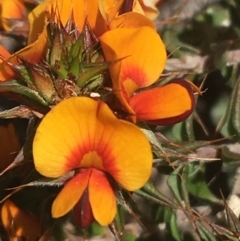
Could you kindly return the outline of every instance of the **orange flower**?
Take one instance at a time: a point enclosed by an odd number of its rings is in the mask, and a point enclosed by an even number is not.
[[[40,237],[41,231],[41,227],[38,221],[23,211],[18,207],[11,201],[9,199],[4,202],[4,203],[1,210],[1,216],[3,225],[5,228],[11,241],[18,240],[23,240],[34,241],[38,238]]]
[[[132,191],[143,186],[150,176],[152,161],[151,149],[148,140],[138,127],[128,122],[117,119],[107,105],[100,100],[96,101],[86,97],[75,97],[64,100],[57,105],[44,117],[37,130],[33,144],[33,153],[36,170],[46,177],[57,178],[75,169],[75,174],[65,185],[56,198],[52,206],[52,216],[56,218],[64,215],[72,209],[73,209],[76,221],[82,227],[87,227],[94,219],[102,225],[107,225],[112,222],[116,213],[116,200],[112,180],[114,180],[127,190]]]
[[[161,39],[154,29],[144,25],[144,27],[128,28],[122,28],[114,29],[103,34],[100,38],[102,48],[107,61],[114,61],[122,59],[110,67],[110,72],[114,90],[119,99],[124,107],[131,116],[133,121],[147,121],[162,125],[175,123],[186,119],[191,113],[194,107],[194,97],[193,92],[189,84],[182,80],[173,81],[164,86],[146,90],[138,93],[134,93],[142,88],[147,87],[154,83],[158,79],[164,68],[166,60],[166,52],[165,47]],[[148,36],[147,41],[145,36]]]

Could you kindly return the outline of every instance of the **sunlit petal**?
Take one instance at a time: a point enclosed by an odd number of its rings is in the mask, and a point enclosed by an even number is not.
[[[179,122],[188,117],[191,113],[194,107],[195,103],[194,98],[193,91],[190,85],[186,81],[182,80],[176,80],[178,81],[173,81],[168,84],[164,86],[141,92],[133,96],[130,101],[130,104],[136,114],[138,121],[148,120],[149,121],[154,121],[159,124],[171,124]]]
[[[115,195],[111,186],[105,174],[102,172],[96,169],[92,169],[91,178],[90,176],[89,183],[89,199],[94,217],[100,224],[104,226],[110,224],[113,220],[116,214],[116,200]]]
[[[139,188],[145,184],[148,179],[150,175],[152,164],[152,158],[151,149],[147,139],[144,134],[140,131],[138,127],[128,122],[120,121],[114,125],[112,129],[108,130],[113,132],[109,140],[109,148],[107,153],[105,150],[103,160],[106,171],[112,175],[115,180],[125,188],[129,190],[134,190]]]
[[[91,169],[83,169],[82,171],[77,174],[67,182],[54,201],[52,207],[52,216],[55,218],[60,217],[64,215],[70,211],[76,204],[80,199],[88,184],[89,178],[91,171]]]
[[[6,80],[14,77],[15,75],[14,71],[10,68],[8,63],[13,64],[18,64],[20,60],[19,60],[18,56],[26,60],[31,63],[36,63],[40,61],[43,57],[46,51],[47,37],[46,28],[42,33],[35,42],[29,45],[12,55],[7,59],[1,63],[0,64],[0,80]]]
[[[117,64],[112,66],[110,70],[114,86],[119,86],[118,82],[120,82],[124,91],[130,96],[131,96],[136,89],[147,86],[155,82],[163,70],[166,60],[166,52],[164,44],[157,33],[152,28],[146,27],[139,28],[120,28],[109,31],[102,35],[100,38],[101,45],[103,49],[104,55],[107,61],[115,61],[121,59],[121,67],[119,75],[115,74],[119,72],[119,67]],[[148,37],[146,42],[146,36]],[[119,89],[115,90],[119,92]]]
[[[51,177],[57,177],[75,168],[79,167],[81,161],[84,155],[93,150],[93,146],[96,124],[97,120],[96,115],[98,108],[98,101],[94,101],[89,98],[83,97],[81,98],[72,98],[62,101],[47,114],[38,127],[34,140],[33,147],[34,161],[36,169],[43,175]]]

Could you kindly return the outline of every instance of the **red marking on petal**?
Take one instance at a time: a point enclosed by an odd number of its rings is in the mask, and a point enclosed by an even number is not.
[[[146,86],[147,84],[148,86],[148,81],[147,74],[144,72],[142,67],[141,66],[127,65],[129,66],[125,66],[125,68],[122,68],[122,70],[120,78],[121,83],[128,96],[130,96],[138,89]]]

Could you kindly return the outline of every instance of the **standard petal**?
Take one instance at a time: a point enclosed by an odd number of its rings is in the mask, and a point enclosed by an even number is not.
[[[105,226],[111,223],[113,220],[116,214],[116,198],[113,190],[104,172],[101,171],[96,169],[92,169],[91,176],[90,176],[88,189],[89,193],[89,199],[94,217],[101,225]]]
[[[57,196],[52,205],[52,215],[55,219],[62,216],[69,212],[76,204],[80,199],[88,184],[89,179],[91,171],[91,169],[84,169],[82,170],[67,182],[61,191]]]
[[[130,105],[135,112],[138,121],[148,121],[153,122],[157,124],[164,125],[170,125],[181,121],[185,119],[192,113],[195,103],[193,91],[190,85],[186,81],[182,80],[177,80],[169,83],[164,86],[141,92],[133,96],[130,101]]]
[[[141,132],[139,128],[129,122],[118,120],[106,104],[100,101],[96,101],[86,97],[74,97],[63,101],[55,107],[47,114],[38,127],[34,140],[33,147],[33,152],[35,167],[42,175],[50,177],[57,177],[62,175],[73,169],[80,167],[84,168],[93,167],[107,171],[124,187],[129,190],[133,190],[139,188],[146,182],[150,175],[152,163],[152,157],[150,145],[145,135]]]
[[[130,96],[139,88],[148,86],[155,82],[162,72],[166,61],[166,52],[164,44],[158,34],[151,27],[142,27],[138,28],[118,28],[107,32],[100,37],[100,40],[104,55],[107,61],[112,61],[121,60],[121,68],[119,73],[119,64],[113,64],[110,71],[114,87],[118,87],[120,82],[121,91],[125,91]],[[148,40],[146,42],[146,36],[148,36]],[[119,89],[115,89],[115,91],[119,91]]]

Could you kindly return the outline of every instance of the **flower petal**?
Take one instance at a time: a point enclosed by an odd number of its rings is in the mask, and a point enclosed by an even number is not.
[[[102,153],[103,157],[104,166],[107,172],[111,174],[114,179],[121,185],[128,190],[135,190],[143,186],[150,176],[152,164],[152,158],[151,149],[147,139],[140,129],[134,125],[128,122],[124,121],[120,121],[118,124],[114,125],[112,130],[109,129],[112,133],[108,140],[110,149]]]
[[[121,68],[119,74],[119,65],[115,64],[110,68],[110,72],[114,87],[119,87],[119,81],[120,83],[121,91],[125,91],[129,97],[139,88],[148,86],[155,82],[163,70],[166,60],[166,52],[164,44],[157,33],[151,28],[146,26],[138,28],[118,28],[107,32],[100,37],[100,40],[104,55],[107,61],[115,61],[121,59]],[[148,40],[146,42],[146,36],[148,36]],[[115,91],[119,91],[119,89],[115,89]]]
[[[52,205],[52,215],[55,219],[62,216],[69,212],[76,204],[80,199],[83,194],[83,193],[87,187],[91,170],[92,169],[83,169],[82,171],[77,174],[67,182],[61,191],[57,196]]]
[[[187,118],[192,112],[195,105],[194,96],[193,91],[191,87],[186,81],[182,80],[175,80],[164,86],[141,92],[133,96],[130,101],[130,105],[135,112],[138,121],[148,121],[153,122],[157,124],[164,125],[168,125],[176,123],[181,121]]]
[[[67,99],[61,102],[50,111],[45,117],[38,128],[34,139],[33,150],[35,167],[42,175],[52,177],[57,177],[62,175],[73,169],[80,167],[81,161],[82,161],[81,167],[89,167],[95,164],[97,168],[101,168],[101,157],[98,157],[96,148],[102,140],[102,138],[105,134],[104,132],[109,121],[118,121],[106,104],[100,101],[95,101],[86,97],[85,97]],[[104,144],[101,144],[102,148],[105,148]]]
[[[144,185],[150,175],[152,164],[152,157],[150,145],[147,139],[138,127],[128,122],[117,119],[109,108],[104,102],[96,101],[86,97],[73,97],[61,102],[48,113],[39,125],[34,139],[33,148],[34,163],[36,168],[42,175],[50,177],[57,177],[62,175],[73,169],[80,167],[95,167],[106,171],[113,176],[113,178],[128,190],[134,190]]]
[[[80,98],[72,98],[62,101],[57,105],[47,114],[38,127],[34,140],[33,147],[34,162],[36,168],[42,175],[50,177],[58,177],[79,166],[80,162],[84,155],[90,151],[89,140],[90,133],[95,130],[97,102],[85,97]]]
[[[96,169],[92,169],[92,172],[89,181],[89,199],[94,217],[101,225],[105,226],[111,223],[113,220],[116,214],[116,200],[115,195],[111,186],[106,176],[103,172]]]
[[[46,49],[47,40],[47,36],[46,27],[43,32],[39,36],[37,40],[33,43],[29,45],[12,55],[7,59],[1,63],[0,64],[0,79],[1,81],[9,79],[14,77],[15,75],[14,71],[10,68],[8,63],[14,64],[18,64],[19,60],[18,56],[22,58],[31,63],[36,63],[40,61],[43,57],[45,53]]]

